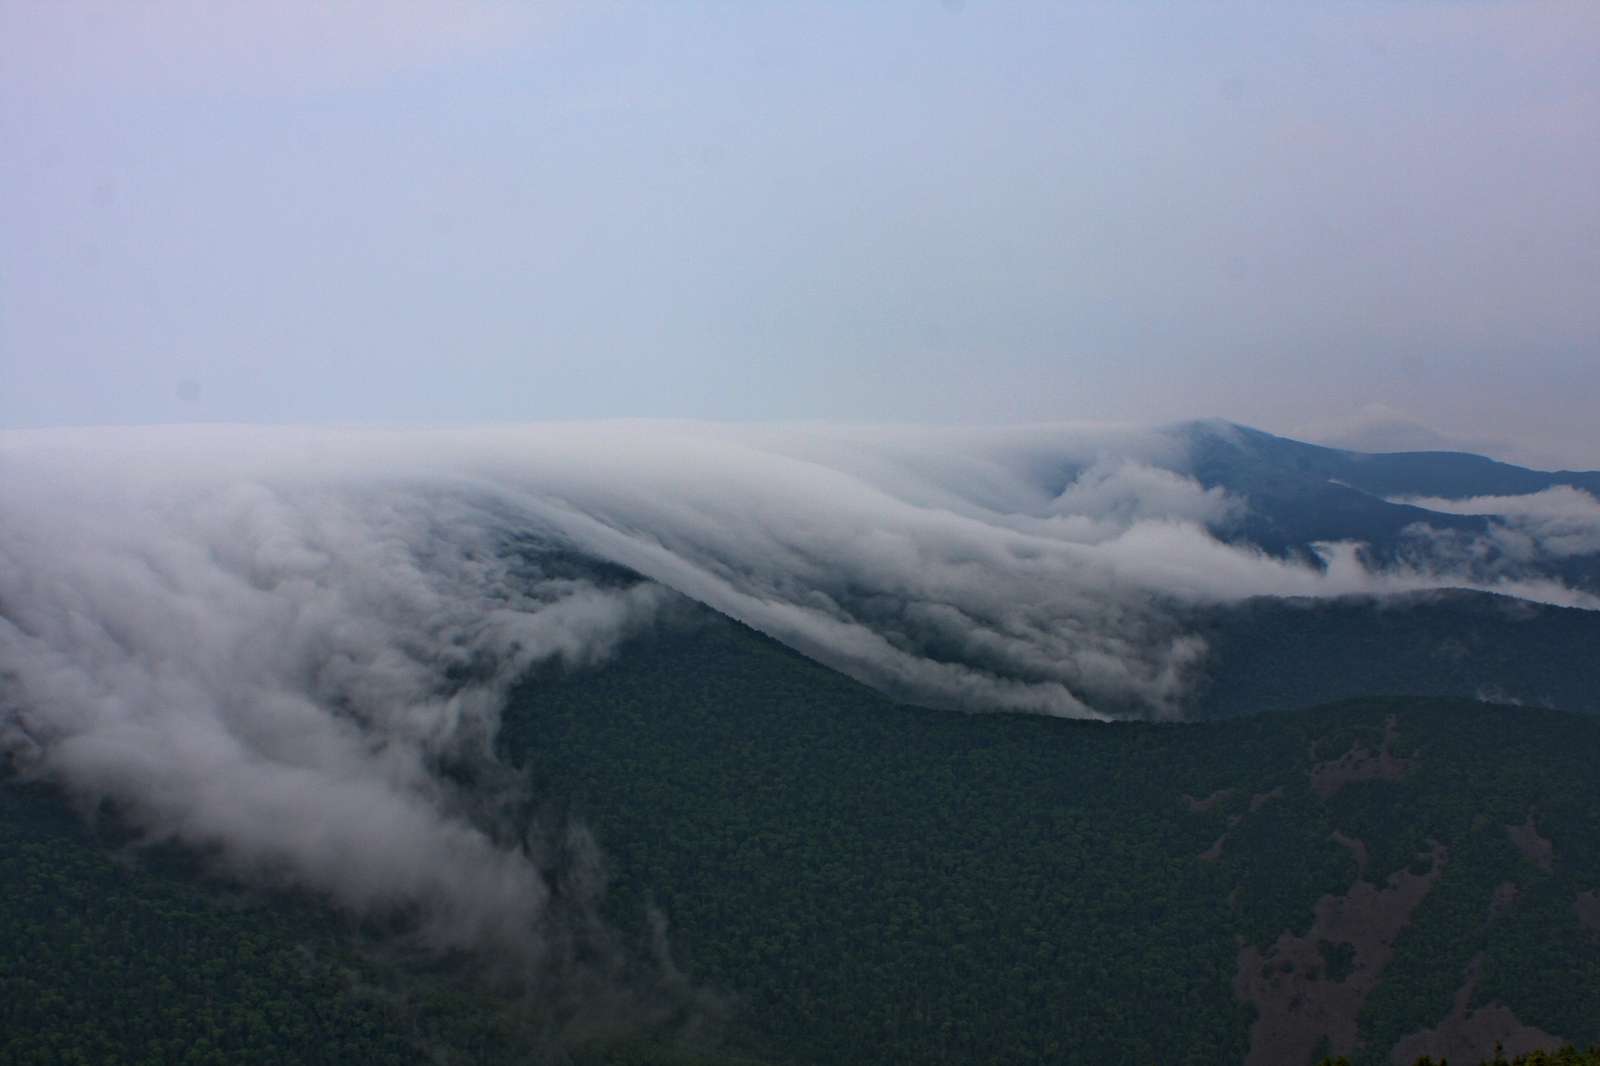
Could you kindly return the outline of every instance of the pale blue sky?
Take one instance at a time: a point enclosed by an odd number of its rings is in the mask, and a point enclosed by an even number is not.
[[[246,3],[241,0],[91,4],[5,0],[0,26],[0,427],[183,421],[407,420],[473,422],[635,416],[943,422],[1152,421],[1211,415],[1326,439],[1397,445],[1458,440],[1530,462],[1600,465],[1600,12],[1596,3],[937,4]]]

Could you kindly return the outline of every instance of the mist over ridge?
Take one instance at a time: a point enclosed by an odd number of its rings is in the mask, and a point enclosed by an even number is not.
[[[561,961],[544,854],[582,839],[507,839],[483,801],[458,787],[464,772],[512,803],[516,781],[497,782],[492,742],[507,689],[539,662],[582,668],[669,615],[683,597],[706,604],[893,696],[929,705],[1081,716],[1176,717],[1198,679],[1209,647],[1186,621],[1195,610],[1269,597],[1384,597],[1461,587],[1593,610],[1600,527],[1596,474],[1546,474],[1460,456],[1374,456],[1320,449],[1216,421],[1155,428],[1076,426],[953,429],[616,422],[447,429],[192,427],[8,432],[0,440],[0,738],[19,770],[113,806],[148,836],[207,850],[225,870],[312,891],[359,915],[414,912],[424,947],[507,953],[525,969]]]
[[[64,588],[106,551],[184,576],[206,569],[193,553],[204,547],[211,567],[283,593],[309,581],[330,596],[398,598],[446,577],[452,554],[469,561],[474,587],[447,576],[462,598],[453,610],[519,620],[508,546],[531,539],[622,566],[771,634],[812,656],[900,697],[939,704],[1090,715],[1107,702],[1127,713],[1172,714],[1199,649],[1174,626],[1180,610],[1266,596],[1331,597],[1470,587],[1558,605],[1595,607],[1600,475],[1542,473],[1450,454],[1375,456],[1319,448],[1214,421],[1150,429],[1084,426],[947,429],[858,426],[751,427],[679,422],[619,422],[445,430],[213,427],[18,432],[5,439],[10,556],[41,572],[62,567]],[[573,630],[561,653],[581,659],[592,638]],[[335,539],[356,561],[341,570],[328,551]]]

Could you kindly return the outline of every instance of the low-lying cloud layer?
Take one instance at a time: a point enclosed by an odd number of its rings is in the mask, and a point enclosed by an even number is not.
[[[1561,559],[1600,553],[1600,501],[1587,492],[1561,484],[1535,493],[1516,496],[1481,496],[1455,500],[1432,497],[1407,497],[1402,502],[1445,514],[1482,515],[1493,516],[1492,541],[1509,558],[1522,562],[1532,562],[1544,559]]]
[[[546,573],[516,554],[498,517],[458,495],[204,478],[127,486],[108,478],[29,471],[7,462],[0,559],[0,668],[4,681],[3,741],[24,771],[48,775],[90,799],[105,799],[150,836],[200,848],[241,878],[312,890],[362,917],[418,912],[421,943],[438,950],[494,948],[500,962],[531,978],[553,963],[545,920],[549,891],[523,841],[511,847],[465,814],[476,798],[455,794],[460,770],[492,770],[491,744],[504,690],[528,664],[546,659],[589,662],[653,613],[665,590],[645,584],[613,590]]]
[[[19,767],[111,804],[146,834],[202,849],[239,876],[309,889],[360,915],[415,914],[426,946],[510,954],[525,969],[561,963],[549,882],[549,841],[509,840],[457,783],[465,775],[514,793],[514,775],[494,763],[493,740],[506,691],[533,663],[595,663],[682,594],[713,606],[890,693],[938,705],[1076,715],[1174,715],[1207,650],[1180,622],[1183,610],[1264,595],[1327,596],[1473,584],[1556,602],[1588,604],[1588,598],[1530,570],[1487,582],[1451,565],[1456,541],[1421,566],[1370,568],[1356,545],[1322,545],[1319,559],[1274,556],[1217,538],[1250,502],[1183,477],[1183,435],[1131,429],[1052,427],[993,430],[758,428],[672,423],[613,423],[424,431],[215,428],[23,432],[0,437],[0,736]],[[1436,510],[1503,515],[1492,533],[1530,559],[1600,550],[1600,504],[1573,488],[1507,501],[1413,501]],[[646,580],[621,580],[572,562],[575,553],[627,566]]]

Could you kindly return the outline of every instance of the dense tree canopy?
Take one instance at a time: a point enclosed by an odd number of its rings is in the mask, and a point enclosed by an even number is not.
[[[0,790],[0,1063],[518,1062],[535,1052],[558,1061],[628,1063],[1210,1063],[1243,1061],[1262,1007],[1237,993],[1242,947],[1269,954],[1280,935],[1311,936],[1319,899],[1404,876],[1430,879],[1359,1012],[1354,1064],[1385,1062],[1399,1038],[1439,1025],[1472,970],[1471,1007],[1503,1003],[1523,1022],[1582,1046],[1600,1037],[1600,941],[1574,904],[1600,887],[1600,718],[1461,700],[1379,699],[1198,725],[1078,722],[1010,715],[973,716],[898,706],[742,627],[713,619],[699,628],[645,637],[598,670],[536,673],[512,697],[499,743],[502,758],[524,769],[529,817],[581,820],[596,835],[610,866],[607,918],[641,956],[663,919],[676,964],[728,1007],[717,1054],[637,1035],[628,1043],[564,1043],[528,1004],[496,995],[465,966],[426,965],[385,947],[384,931],[354,927],[307,900],[239,891],[177,853],[128,847],[106,811],[92,829],[38,785]],[[1311,981],[1344,982],[1361,963],[1353,944],[1324,942]],[[1590,1066],[1594,1054],[1571,1051],[1526,1061]]]

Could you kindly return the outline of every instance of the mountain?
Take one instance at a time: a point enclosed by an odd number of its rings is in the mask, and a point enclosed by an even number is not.
[[[1456,499],[1483,496],[1511,496],[1532,494],[1556,486],[1572,486],[1600,497],[1600,472],[1538,471],[1504,463],[1471,453],[1435,451],[1420,452],[1370,453],[1329,448],[1277,436],[1245,426],[1213,420],[1199,420],[1173,426],[1166,431],[1187,441],[1193,450],[1188,470],[1206,485],[1219,484],[1242,490],[1252,476],[1264,488],[1274,480],[1271,472],[1302,476],[1304,484],[1333,482],[1379,499],[1414,496]]]
[[[1461,590],[1444,590],[1381,598],[1364,596],[1323,599],[1263,597],[1192,614],[1188,624],[1208,645],[1202,677],[1184,709],[1190,718],[1213,718],[1289,709],[1354,697],[1397,694],[1438,695],[1588,712],[1600,711],[1600,612],[1533,603],[1505,596]]]
[[[615,920],[657,906],[690,973],[741,1003],[729,1041],[773,1062],[1305,1062],[1328,1050],[1385,1063],[1397,1048],[1492,1053],[1495,1039],[1522,1051],[1542,1033],[1584,1043],[1600,1037],[1600,953],[1593,892],[1600,887],[1600,820],[1591,801],[1600,779],[1600,717],[1457,700],[1388,698],[1198,725],[1064,721],[1031,716],[947,714],[894,705],[739,626],[717,623],[640,646],[593,674],[535,677],[512,702],[502,740],[507,756],[527,767],[540,794],[582,815],[613,862]]]
[[[1466,499],[1526,496],[1565,486],[1600,498],[1600,472],[1535,471],[1463,452],[1362,453],[1311,445],[1231,423],[1208,420],[1177,424],[1162,431],[1179,445],[1171,468],[1209,488],[1219,488],[1249,503],[1241,519],[1213,530],[1230,541],[1252,543],[1275,555],[1293,552],[1309,556],[1318,542],[1354,541],[1367,545],[1372,558],[1392,563],[1408,543],[1407,531],[1417,526],[1480,537],[1492,532],[1493,503],[1482,505],[1487,513],[1457,514],[1401,501],[1412,499]],[[1577,556],[1542,559],[1530,572],[1547,573],[1593,592],[1600,578],[1599,541]],[[1481,573],[1491,573],[1493,563],[1507,561],[1503,553],[1492,553],[1477,566]]]
[[[308,898],[239,893],[180,853],[129,849],[109,809],[93,831],[38,787],[7,786],[0,844],[0,919],[6,926],[0,976],[9,1062],[36,1061],[36,1049],[144,1055],[151,1062],[414,1061],[455,1051],[475,1062],[516,1061],[532,1047],[554,1061],[834,1063],[1304,1063],[1333,1052],[1363,1064],[1474,1056],[1600,1036],[1600,716],[1453,699],[1387,697],[1196,724],[1112,723],[936,711],[896,704],[740,625],[707,612],[639,637],[598,668],[536,670],[511,697],[498,743],[502,760],[522,772],[524,818],[584,826],[601,848],[610,881],[601,916],[631,953],[648,958],[663,931],[673,966],[713,1004],[718,1054],[656,1043],[614,1048],[550,1040],[554,1020],[457,959],[444,965],[406,950],[396,931],[334,919]]]
[[[500,440],[498,472],[241,481],[234,472],[125,499],[68,486],[81,456],[0,511],[0,743],[31,783],[0,786],[0,1066],[40,1061],[760,1063],[1309,1062],[1333,1053],[1363,1064],[1477,1056],[1600,1037],[1600,825],[1593,811],[1600,743],[1600,687],[1600,612],[1585,609],[1600,545],[1593,474],[1543,474],[1458,455],[1370,456],[1316,448],[1224,423],[1124,434],[1043,429],[923,437],[640,431],[638,468],[572,446],[607,434]],[[1006,708],[1145,719],[1111,722],[992,712]]]
[[[195,856],[170,848],[135,844],[108,809],[90,822],[51,789],[11,781],[0,782],[0,1062],[6,1066],[71,1062],[173,1064],[414,1064],[549,1061],[578,1066],[734,1066],[723,1055],[671,1045],[644,1035],[551,1041],[558,1024],[537,1002],[498,991],[471,960],[419,955],[393,927],[357,924],[306,896],[273,892],[210,875]]]

